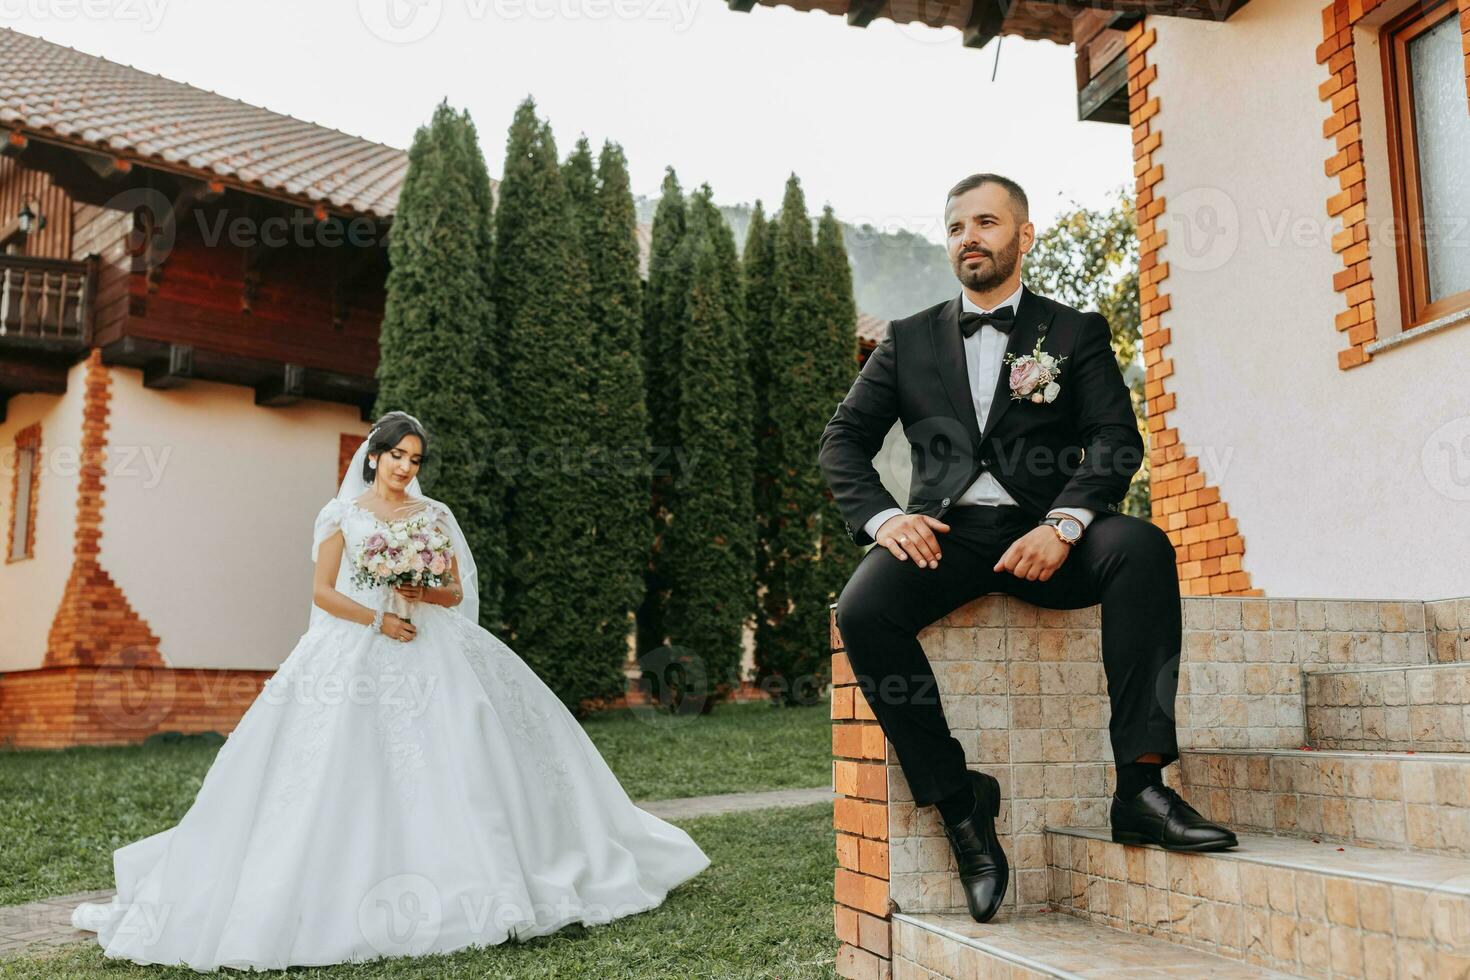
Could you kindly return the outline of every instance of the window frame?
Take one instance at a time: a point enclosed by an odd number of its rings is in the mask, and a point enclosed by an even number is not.
[[[1427,250],[1424,241],[1424,221],[1412,90],[1407,49],[1409,43],[1447,19],[1458,23],[1458,4],[1452,0],[1443,0],[1427,10],[1415,6],[1384,24],[1379,33],[1388,142],[1389,175],[1396,229],[1403,231],[1397,238],[1396,258],[1401,318],[1400,334],[1459,313],[1470,312],[1470,288],[1432,301],[1428,299]]]
[[[10,497],[10,518],[7,524],[7,546],[5,552],[5,564],[34,559],[35,555],[35,530],[41,466],[41,432],[39,423],[35,423],[16,432],[12,454],[12,483]],[[30,453],[30,470],[25,502],[24,527],[18,526],[22,517],[20,499],[21,455],[24,451]],[[17,531],[23,531],[24,541],[17,542]],[[17,544],[23,549],[17,554]]]

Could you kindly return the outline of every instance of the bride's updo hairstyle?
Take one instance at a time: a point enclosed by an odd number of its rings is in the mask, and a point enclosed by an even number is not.
[[[405,436],[412,434],[418,437],[422,445],[420,473],[429,462],[429,440],[426,431],[417,419],[405,412],[391,411],[379,418],[369,436],[368,447],[362,463],[362,475],[364,482],[370,485],[374,482],[376,473],[372,465],[376,456],[397,446]]]

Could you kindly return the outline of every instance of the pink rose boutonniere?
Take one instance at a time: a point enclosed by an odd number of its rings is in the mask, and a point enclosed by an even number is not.
[[[1056,357],[1041,350],[1041,339],[1038,339],[1035,349],[1029,354],[1023,355],[1007,354],[1004,361],[1010,365],[1009,385],[1012,399],[1027,400],[1036,403],[1051,403],[1059,394],[1060,363],[1065,357]]]

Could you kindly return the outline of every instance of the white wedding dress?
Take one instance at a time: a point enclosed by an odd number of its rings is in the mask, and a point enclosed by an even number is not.
[[[96,931],[106,957],[151,964],[269,969],[441,952],[545,935],[571,923],[599,924],[660,905],[669,890],[707,868],[710,860],[685,832],[635,806],[575,718],[521,658],[473,619],[478,588],[469,559],[475,594],[455,608],[415,603],[416,637],[405,644],[314,606],[310,627],[220,748],[190,808],[176,826],[113,851],[117,895],[110,903],[83,903],[71,915],[74,927]],[[369,608],[385,608],[387,587],[359,588],[351,584],[351,558],[362,539],[382,525],[378,517],[354,503],[350,471],[342,493],[321,509],[313,548],[339,527],[347,544],[336,588]],[[463,579],[468,550],[447,506],[422,497],[453,536]]]

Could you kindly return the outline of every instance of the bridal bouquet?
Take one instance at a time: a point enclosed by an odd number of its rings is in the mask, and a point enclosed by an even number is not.
[[[445,584],[453,555],[448,538],[432,526],[432,518],[426,514],[418,514],[404,520],[392,522],[365,538],[354,556],[353,583],[362,587],[385,585],[392,589],[401,586],[436,587]],[[398,615],[406,620],[406,604]],[[394,600],[402,600],[395,591]]]

